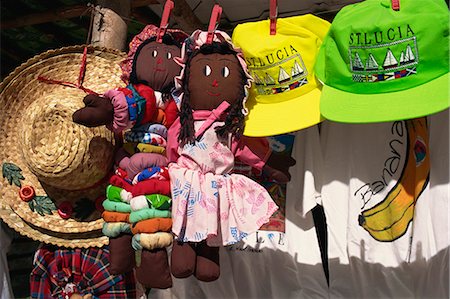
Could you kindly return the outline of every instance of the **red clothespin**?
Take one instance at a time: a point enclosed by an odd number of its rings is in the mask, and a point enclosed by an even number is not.
[[[277,0],[270,0],[270,35],[275,35],[276,33],[276,24],[278,12]]]
[[[392,9],[396,11],[399,11],[400,9],[400,0],[391,0],[392,5]]]
[[[218,4],[215,4],[212,11],[208,28],[208,33],[206,42],[207,44],[211,44],[213,40],[214,34],[215,31],[219,23],[222,11],[222,7]]]
[[[168,27],[169,18],[172,10],[173,10],[174,6],[174,4],[172,0],[167,0],[164,6],[164,8],[161,20],[160,26],[158,32],[156,41],[159,43],[162,43],[162,39]]]

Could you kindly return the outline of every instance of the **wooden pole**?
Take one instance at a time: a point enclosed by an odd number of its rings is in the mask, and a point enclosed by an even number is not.
[[[95,46],[103,46],[109,48],[113,48],[121,50],[125,50],[126,39],[127,35],[127,25],[120,15],[111,9],[105,7],[97,6],[94,9],[93,23],[91,40],[90,43]]]

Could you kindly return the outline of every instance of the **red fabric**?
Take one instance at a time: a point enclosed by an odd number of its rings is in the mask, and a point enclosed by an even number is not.
[[[146,99],[146,106],[145,113],[141,122],[141,124],[147,124],[145,123],[155,122],[158,115],[157,112],[156,99],[155,94],[153,89],[146,85],[142,84],[136,84],[132,86],[136,89],[136,90],[142,97]],[[118,90],[122,91],[125,95],[126,96],[132,95],[132,91],[126,88],[119,88]]]
[[[172,99],[170,99],[164,111],[166,116],[166,122],[165,126],[168,128],[172,125],[177,118],[178,116],[178,109],[176,104],[174,100]]]
[[[110,180],[110,184],[124,189],[129,192],[131,192],[133,197],[141,195],[159,194],[169,196],[171,195],[170,182],[166,180],[152,179],[145,180],[140,182],[135,185],[130,184],[122,178],[116,175],[113,175]]]

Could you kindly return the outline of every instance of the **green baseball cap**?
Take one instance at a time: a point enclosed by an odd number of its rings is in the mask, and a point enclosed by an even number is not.
[[[344,7],[336,16],[319,52],[315,67],[316,75],[324,84],[322,91],[320,107],[321,114],[329,120],[353,123],[366,123],[391,121],[421,117],[441,111],[449,107],[449,12],[444,0],[400,0],[400,10],[393,10],[390,0],[367,0],[360,3]]]

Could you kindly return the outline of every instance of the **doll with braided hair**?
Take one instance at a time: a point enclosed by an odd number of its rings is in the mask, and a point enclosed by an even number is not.
[[[288,169],[280,170],[274,169],[265,163],[272,157],[266,138],[252,138],[241,136],[244,126],[246,93],[251,81],[246,69],[246,64],[239,50],[234,48],[227,33],[215,31],[212,43],[207,42],[207,32],[196,30],[183,46],[181,59],[176,60],[183,68],[180,76],[175,79],[179,96],[175,99],[180,110],[179,117],[169,130],[167,150],[171,183],[173,232],[176,240],[173,245],[171,259],[171,270],[174,277],[183,278],[194,274],[197,279],[204,281],[213,281],[220,276],[219,247],[234,244],[246,236],[258,230],[278,208],[266,190],[256,182],[243,175],[233,173],[234,161],[237,159],[265,173],[270,177],[286,183],[289,179]]]

